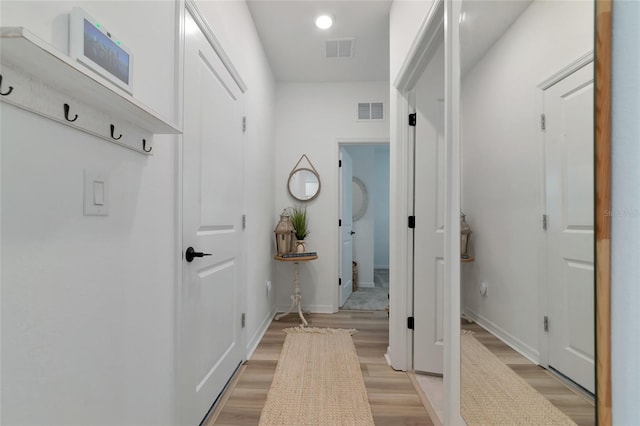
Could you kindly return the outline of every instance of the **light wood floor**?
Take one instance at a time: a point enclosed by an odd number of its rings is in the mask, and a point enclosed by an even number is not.
[[[534,364],[476,323],[467,323],[464,319],[461,325],[463,329],[471,330],[475,333],[475,337],[486,347],[561,411],[575,422],[578,426],[595,426],[595,410],[594,403],[578,391],[571,388],[545,369]]]
[[[360,361],[363,375],[374,419],[376,426],[429,425],[433,424],[406,373],[392,370],[387,364],[384,356],[388,343],[388,318],[386,312],[368,312],[342,311],[336,314],[312,314],[307,317],[311,327],[354,328],[358,330],[353,339]],[[257,425],[273,376],[285,337],[282,328],[300,325],[296,315],[290,315],[278,321],[273,321],[251,359],[245,364],[205,425]]]

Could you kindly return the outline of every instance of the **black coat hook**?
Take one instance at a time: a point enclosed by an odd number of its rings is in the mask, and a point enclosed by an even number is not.
[[[151,145],[147,151],[146,146],[146,139],[144,139],[142,140],[143,144],[143,151],[148,153],[152,151],[152,149]]]
[[[118,140],[121,139],[122,135],[121,133],[118,137],[115,137],[114,135],[115,127],[112,123],[110,126],[111,132],[111,136],[114,140]]]
[[[0,90],[0,94],[0,95],[5,96],[9,95],[13,90],[13,86],[9,86],[8,90],[7,92],[3,92]],[[0,89],[1,89],[2,84],[2,80],[3,78],[1,74],[0,75]]]
[[[69,104],[65,103],[64,105],[64,109],[65,119],[70,122],[73,122],[77,120],[78,116],[77,114],[73,114],[75,115],[73,119],[70,119],[69,116],[69,112],[70,108]]]

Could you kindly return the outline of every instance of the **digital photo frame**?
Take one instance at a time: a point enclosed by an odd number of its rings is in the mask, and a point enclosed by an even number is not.
[[[78,8],[73,8],[70,14],[69,41],[69,52],[71,57],[80,63],[96,72],[132,95],[133,63],[133,56],[130,50],[100,22],[95,20],[82,9]]]

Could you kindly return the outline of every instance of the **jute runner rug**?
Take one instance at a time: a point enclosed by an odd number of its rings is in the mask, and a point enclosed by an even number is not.
[[[469,426],[526,425],[576,425],[573,421],[552,404],[492,353],[470,333],[463,331],[461,338],[461,410],[464,418]]]
[[[360,365],[351,336],[356,330],[305,328],[297,328],[284,329],[287,334],[260,420],[260,426],[311,425],[339,426],[344,425],[362,426],[374,424]]]

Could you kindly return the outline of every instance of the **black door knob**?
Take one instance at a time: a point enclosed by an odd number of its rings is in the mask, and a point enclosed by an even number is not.
[[[185,258],[187,262],[191,262],[197,257],[211,256],[211,254],[210,253],[196,252],[194,248],[192,247],[188,247],[185,253]]]
[[[356,233],[355,231],[351,231],[350,234],[353,235]]]

